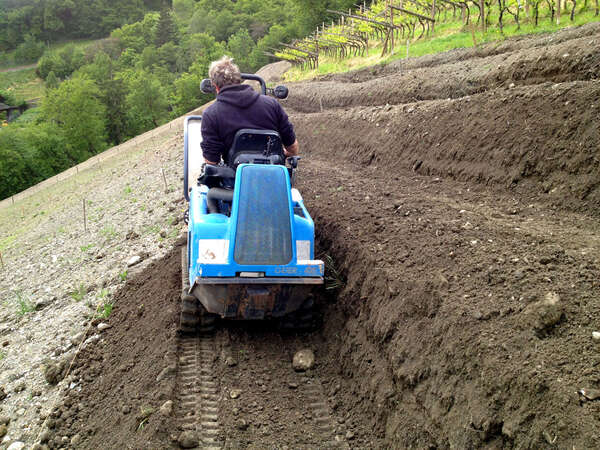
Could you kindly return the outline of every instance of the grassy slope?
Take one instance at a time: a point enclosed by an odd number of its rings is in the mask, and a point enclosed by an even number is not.
[[[35,75],[35,68],[27,68],[29,69],[7,72],[0,72],[0,90],[8,90],[14,93],[16,97],[28,101],[34,99],[41,99],[45,96],[44,81]],[[95,40],[78,40],[76,41],[66,41],[53,44],[49,47],[49,51],[54,51],[59,50],[72,43],[77,47],[86,47]],[[9,69],[15,67],[19,67],[24,64],[13,63],[13,52],[7,52],[7,64],[0,64],[0,69]]]
[[[43,97],[44,93],[44,83],[35,73],[35,69],[33,68],[10,72],[0,72],[0,90],[5,90],[14,93],[17,98],[21,98],[27,101]]]
[[[511,16],[505,14],[503,20],[505,24],[502,34],[497,27],[497,16],[491,15],[489,20],[494,26],[489,28],[485,34],[480,30],[463,29],[461,21],[452,21],[451,13],[447,14],[449,22],[437,24],[434,37],[415,40],[408,45],[408,57],[415,57],[442,52],[458,48],[474,47],[473,37],[477,44],[503,40],[512,36],[556,31],[563,28],[580,25],[591,22],[600,21],[600,16],[596,16],[593,9],[589,6],[587,11],[576,13],[573,23],[569,19],[568,14],[562,13],[560,26],[555,21],[550,23],[550,18],[545,16],[545,11],[540,11],[538,27],[534,26],[532,21],[527,20],[524,13],[520,20],[522,25],[518,28]],[[320,75],[350,71],[378,64],[383,64],[407,57],[407,40],[397,42],[392,55],[381,56],[382,46],[379,40],[369,50],[368,55],[349,58],[341,60],[326,56],[320,57],[319,69],[314,70],[304,70],[299,67],[292,68],[285,76],[286,81],[296,81],[310,79]],[[415,31],[417,36],[421,31]]]

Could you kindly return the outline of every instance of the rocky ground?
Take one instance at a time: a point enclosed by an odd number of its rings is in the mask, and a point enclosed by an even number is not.
[[[216,338],[215,375],[219,381],[221,433],[227,448],[318,448],[322,442],[312,421],[308,394],[324,397],[337,441],[352,448],[476,448],[595,448],[600,446],[600,360],[599,289],[600,134],[596,110],[600,105],[600,26],[593,25],[397,63],[292,86],[288,104],[304,153],[298,185],[317,224],[319,256],[328,263],[327,288],[316,294],[324,325],[316,332],[297,336],[224,325]],[[3,447],[16,441],[58,448],[154,448],[178,446],[178,428],[168,402],[177,410],[177,345],[173,326],[177,311],[178,282],[177,221],[185,205],[180,202],[181,132],[173,133],[151,147],[136,150],[96,172],[85,173],[0,214],[3,265],[0,383],[7,395],[0,405],[7,424]],[[291,364],[295,351],[308,347],[315,352],[316,366],[300,377]],[[67,378],[53,386],[65,373],[80,340],[85,343]],[[86,200],[89,231],[83,231],[82,196]],[[143,261],[128,268],[128,261],[136,255]],[[166,171],[167,193],[160,168]]]

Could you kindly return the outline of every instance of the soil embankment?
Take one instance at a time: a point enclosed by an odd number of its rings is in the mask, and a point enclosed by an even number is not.
[[[600,296],[598,214],[600,210],[599,134],[596,110],[600,107],[597,44],[600,40],[597,24],[552,35],[552,43],[541,47],[548,37],[511,40],[482,55],[474,51],[461,51],[355,74],[295,86],[289,101],[304,155],[298,185],[317,224],[319,257],[328,261],[328,286],[316,300],[324,318],[322,330],[302,336],[286,336],[269,329],[226,327],[214,337],[214,377],[207,382],[218,387],[219,434],[226,448],[294,447],[319,448],[325,441],[353,448],[600,448],[600,402],[577,393],[599,390],[600,347],[591,334],[599,329]],[[181,430],[172,416],[157,412],[169,399],[177,405],[175,375],[156,381],[162,370],[172,365],[179,270],[176,251],[121,291],[102,346],[84,355],[77,376],[84,380],[71,402],[81,408],[61,407],[70,416],[52,430],[52,449],[79,432],[82,448],[175,447]],[[318,363],[306,380],[291,370],[291,355],[303,346],[314,349]],[[328,436],[319,433],[318,418],[325,417]],[[326,405],[316,415],[309,403]]]

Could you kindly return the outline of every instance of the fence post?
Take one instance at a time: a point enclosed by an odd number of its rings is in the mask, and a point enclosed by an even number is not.
[[[85,198],[82,199],[83,207],[83,212],[84,228],[84,232],[87,232],[86,214],[86,211]]]

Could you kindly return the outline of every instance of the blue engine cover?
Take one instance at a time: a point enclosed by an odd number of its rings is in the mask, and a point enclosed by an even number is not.
[[[293,282],[293,278],[322,282],[324,269],[322,261],[314,260],[314,223],[304,205],[300,194],[291,188],[288,170],[281,165],[241,164],[236,172],[234,193],[230,217],[220,214],[208,214],[206,200],[208,188],[202,185],[193,187],[190,196],[190,215],[188,231],[188,261],[191,288],[195,283],[223,278],[258,277],[254,281],[282,278]]]
[[[236,186],[239,191],[238,212],[235,240],[234,260],[238,265],[285,265],[291,262],[293,257],[290,209],[290,201],[287,184],[286,171],[282,171],[280,166],[247,165],[238,170],[240,181]]]

